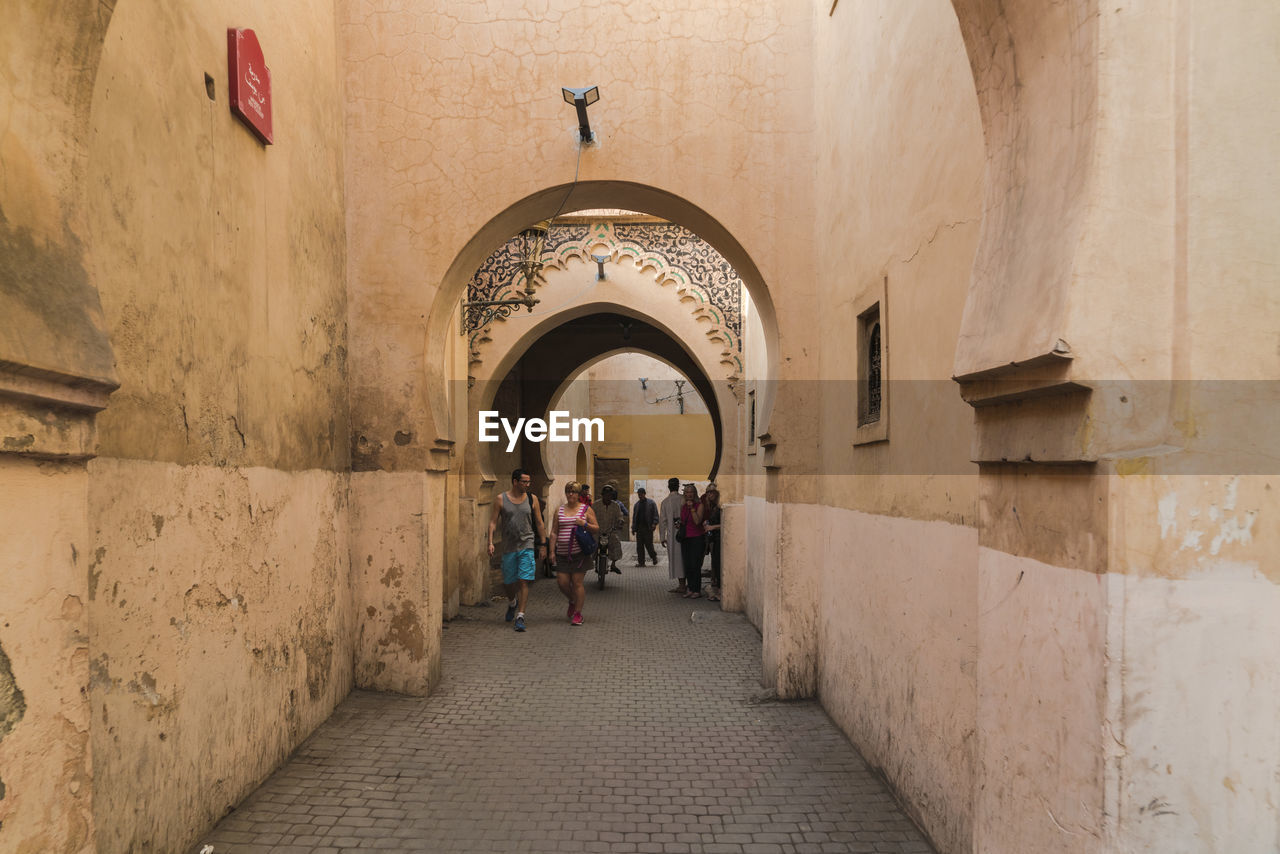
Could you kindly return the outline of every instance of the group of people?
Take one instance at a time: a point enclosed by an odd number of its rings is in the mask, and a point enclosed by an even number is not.
[[[682,488],[678,478],[670,478],[668,482],[669,495],[663,500],[660,508],[639,488],[632,526],[637,542],[637,565],[644,566],[646,551],[655,566],[658,561],[652,538],[656,529],[667,554],[669,575],[677,584],[669,592],[691,599],[702,598],[702,566],[709,555],[711,564],[711,585],[705,597],[711,601],[720,601],[721,571],[721,515],[720,494],[716,483],[709,483],[702,497],[693,483],[685,483]]]
[[[511,474],[511,488],[495,500],[488,532],[489,556],[496,554],[495,535],[501,529],[503,582],[508,601],[505,619],[518,632],[525,631],[528,584],[536,579],[537,558],[544,558],[554,570],[558,585],[567,602],[566,618],[573,627],[583,625],[582,607],[585,601],[585,575],[592,565],[592,552],[584,551],[576,531],[583,530],[603,545],[613,573],[621,556],[621,533],[626,530],[627,512],[611,484],[602,489],[601,499],[593,505],[586,485],[573,481],[565,485],[565,503],[556,510],[548,533],[537,497],[530,492],[531,475],[520,467]],[[667,481],[671,493],[660,508],[640,488],[630,527],[637,541],[637,565],[643,566],[646,552],[657,566],[653,537],[657,530],[668,553],[669,571],[679,585],[671,590],[688,598],[702,598],[702,565],[708,553],[711,557],[712,583],[707,599],[718,602],[720,583],[720,494],[714,483],[708,485],[705,496],[699,498],[695,485],[686,483],[681,494],[678,478]]]

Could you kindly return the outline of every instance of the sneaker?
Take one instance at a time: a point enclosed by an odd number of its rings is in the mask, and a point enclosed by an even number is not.
[[[571,601],[568,605],[566,615],[566,619],[572,620],[575,613],[574,605]]]
[[[571,625],[576,626],[581,626],[583,623],[583,615],[579,612],[575,612],[572,617],[571,621]]]
[[[514,630],[517,632],[524,632],[526,629],[525,618],[523,614],[516,616],[514,622]]]
[[[505,620],[510,623],[515,618],[517,611],[517,604],[509,604],[505,616]]]

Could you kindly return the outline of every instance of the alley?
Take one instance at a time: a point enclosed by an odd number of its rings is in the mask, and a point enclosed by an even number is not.
[[[816,702],[770,702],[759,685],[761,637],[746,619],[703,600],[686,601],[669,594],[665,569],[633,567],[628,559],[603,592],[589,584],[583,627],[569,627],[554,580],[538,580],[531,591],[528,632],[519,634],[504,620],[502,603],[466,609],[443,629],[445,680],[426,700],[357,691],[297,750],[292,759],[192,849],[193,854],[211,844],[214,854],[315,853],[355,849],[408,852],[704,852],[708,854],[782,854],[786,852],[931,852],[931,848]]]

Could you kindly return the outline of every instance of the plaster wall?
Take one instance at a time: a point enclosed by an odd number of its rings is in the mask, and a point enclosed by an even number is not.
[[[530,219],[509,210],[531,197],[542,218],[557,209],[577,169],[580,191],[568,205],[646,209],[628,183],[654,188],[680,222],[700,234],[709,222],[748,246],[760,278],[796,294],[793,311],[778,321],[785,337],[807,328],[811,277],[808,137],[788,130],[802,126],[810,69],[790,58],[805,55],[813,9],[800,1],[749,8],[725,1],[691,8],[674,1],[643,7],[574,7],[574,29],[590,37],[566,41],[560,36],[568,12],[511,8],[502,13],[461,3],[429,8],[403,0],[351,0],[339,4],[346,55],[348,166],[353,357],[358,378],[353,388],[356,433],[381,446],[385,469],[420,458],[425,449],[415,443],[394,449],[386,437],[419,417],[435,418],[429,399],[437,368],[422,356],[423,321],[434,302],[449,309],[484,256]],[[591,113],[601,144],[580,151],[574,141],[575,118],[558,94],[569,79],[598,83],[603,95]],[[624,57],[603,46],[624,43],[636,47]]]
[[[748,564],[746,507],[743,503],[722,504],[721,545],[722,549],[721,606],[724,611],[743,613],[746,609],[747,591],[747,568]]]
[[[341,114],[332,13],[323,2],[299,1],[265,8],[253,22],[272,72],[277,139],[265,147],[228,111],[226,20],[240,18],[234,4],[123,4],[113,17],[95,89],[88,174],[89,221],[94,233],[89,266],[102,299],[123,385],[99,419],[100,455],[199,464],[342,469],[348,465],[345,270]],[[205,73],[214,78],[215,100],[205,92]],[[137,93],[146,91],[150,108],[139,109]]]
[[[356,613],[359,619],[354,645],[356,685],[362,688],[425,696],[438,681],[441,670],[440,646],[443,611],[445,473],[356,472],[351,475],[352,529],[350,559],[350,583]]]
[[[356,619],[348,580],[349,542],[346,272],[342,99],[332,4],[296,0],[248,10],[238,3],[120,3],[106,32],[85,133],[86,268],[100,296],[122,388],[98,421],[100,456],[88,467],[89,574],[96,832],[99,851],[179,851],[255,786],[328,714],[352,686]],[[275,145],[264,146],[228,111],[227,26],[253,27],[271,68]]]
[[[1115,607],[1113,633],[1129,665],[1116,675],[1114,691],[1120,703],[1114,728],[1121,733],[1122,749],[1115,763],[1116,819],[1120,843],[1111,850],[1135,851],[1237,852],[1255,854],[1274,851],[1280,838],[1280,818],[1276,806],[1280,732],[1275,711],[1280,707],[1280,682],[1274,662],[1280,638],[1275,615],[1280,612],[1280,592],[1274,584],[1239,564],[1223,561],[1198,577],[1176,579],[1109,575]]]
[[[824,307],[814,343],[821,367],[816,397],[822,412],[821,473],[841,476],[819,478],[821,503],[873,513],[973,525],[977,468],[969,461],[973,417],[951,376],[982,214],[983,142],[978,104],[955,11],[947,0],[908,3],[876,2],[840,6],[816,28],[819,170],[817,206],[826,213],[819,223],[820,298]],[[881,418],[885,441],[857,444],[857,386],[866,358],[858,350],[858,315],[878,302],[884,345]]]
[[[94,511],[93,551],[87,555],[90,691],[93,720],[95,811],[99,852],[178,851],[241,800],[319,724],[352,688],[353,611],[347,582],[347,475],[326,471],[289,472],[257,467],[234,468],[101,458],[89,464],[89,502]]]
[[[632,352],[613,355],[592,365],[587,372],[591,383],[591,412],[599,411],[614,415],[652,415],[705,414],[709,411],[697,391],[691,387],[686,377],[671,366],[646,354]],[[676,380],[683,380],[683,414],[677,396]],[[647,381],[642,385],[639,379],[643,377]]]
[[[1277,549],[1280,521],[1274,505],[1274,475],[1183,476],[1130,474],[1111,477],[1117,539],[1113,560],[1125,570],[1110,577],[1110,646],[1122,651],[1125,666],[1112,674],[1111,694],[1113,725],[1124,748],[1116,753],[1112,769],[1118,846],[1135,851],[1168,848],[1198,852],[1260,852],[1273,850],[1280,835],[1278,778],[1280,686],[1276,678]]]
[[[738,607],[760,631],[764,629],[764,606],[766,597],[769,567],[767,550],[771,543],[765,526],[768,518],[768,504],[763,496],[748,493],[744,498],[742,515],[745,521],[746,541],[742,602]]]
[[[977,531],[971,526],[889,517],[830,507],[805,509],[820,516],[824,552],[817,561],[820,579],[818,638],[820,675],[818,693],[824,707],[873,765],[881,768],[894,785],[909,810],[944,852],[969,850],[972,832],[974,763],[976,750],[978,641]]]
[[[1198,4],[1183,4],[1187,20],[1177,31],[1180,66],[1176,92],[1182,113],[1178,141],[1186,149],[1177,186],[1183,194],[1174,227],[1186,230],[1182,248],[1186,282],[1185,302],[1175,303],[1180,327],[1175,342],[1186,340],[1184,331],[1194,336],[1190,349],[1177,351],[1182,360],[1175,365],[1175,378],[1273,379],[1280,374],[1280,350],[1277,346],[1275,317],[1280,316],[1280,290],[1276,286],[1280,252],[1272,227],[1279,213],[1280,170],[1273,155],[1280,130],[1280,107],[1274,94],[1280,75],[1280,54],[1273,48],[1280,29],[1280,7],[1241,0],[1229,0],[1210,9]]]
[[[575,443],[546,443],[542,446],[547,465],[547,471],[555,477],[551,487],[551,492],[547,497],[548,502],[553,508],[563,502],[563,488],[568,481],[578,479],[578,453],[580,448],[584,450],[589,472],[595,441]],[[555,406],[573,413],[589,413],[591,396],[589,379],[580,374],[562,393]]]
[[[1113,746],[1108,709],[1108,681],[1107,576],[1059,566],[981,546],[977,558],[978,590],[976,767],[973,779],[973,850],[984,852],[1057,852],[1077,854],[1115,850],[1108,847],[1108,802],[1104,785],[1106,765]]]
[[[702,415],[603,415],[606,442],[596,444],[595,452],[602,457],[622,457],[630,459],[632,479],[651,479],[664,480],[668,477],[678,477],[685,481],[705,481],[713,463],[715,448],[715,438],[709,417]]]
[[[86,577],[91,555],[84,511],[88,482],[84,466],[42,462],[0,457],[0,518],[8,535],[0,538],[0,602],[4,606],[0,627],[0,850],[11,852],[93,852],[93,774],[90,739],[90,706],[83,691],[89,676],[89,628]],[[23,530],[34,535],[14,536]]]
[[[630,506],[634,501],[634,481],[651,481],[665,492],[666,477],[678,477],[685,481],[704,481],[714,459],[715,435],[707,407],[697,392],[680,372],[663,362],[642,353],[621,353],[597,362],[588,371],[591,398],[590,413],[605,420],[605,442],[597,444],[596,454],[609,457],[624,457],[630,460],[631,482],[619,486]],[[677,380],[683,383],[683,414],[677,396]],[[639,380],[641,376],[647,381],[643,387]]]
[[[4,298],[6,321],[0,327],[0,389],[7,386],[8,365],[22,365],[29,371],[67,375],[114,385],[111,347],[107,339],[98,297],[85,267],[84,185],[89,110],[104,34],[111,19],[111,7],[64,9],[57,5],[16,0],[6,0],[0,7],[6,24],[0,38],[0,208],[0,293]],[[6,444],[3,450],[22,450]]]

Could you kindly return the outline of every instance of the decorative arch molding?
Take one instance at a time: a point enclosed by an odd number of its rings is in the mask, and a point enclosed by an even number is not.
[[[443,371],[452,336],[457,336],[457,309],[476,270],[493,251],[527,224],[552,217],[560,208],[569,192],[575,210],[622,209],[643,212],[681,226],[703,238],[733,267],[751,296],[754,310],[764,332],[766,378],[775,378],[779,370],[779,332],[775,305],[764,277],[745,247],[711,214],[685,199],[660,188],[628,181],[601,180],[551,186],[518,200],[483,224],[457,253],[440,282],[428,321],[424,370],[428,391],[426,398],[430,423],[426,428],[435,431],[435,447],[442,465],[454,443],[450,435],[451,414],[447,395],[440,392],[450,379]],[[765,383],[756,421],[762,436],[767,435],[774,400],[772,383]]]
[[[611,223],[593,223],[589,230],[573,229],[576,233],[552,248],[552,260],[544,266],[541,304],[530,315],[522,312],[498,317],[478,328],[469,337],[469,368],[472,380],[486,373],[483,367],[494,352],[503,353],[512,343],[512,334],[521,335],[545,305],[557,305],[572,312],[580,306],[611,304],[637,319],[655,319],[671,330],[671,335],[698,351],[707,374],[735,385],[744,375],[740,341],[741,315],[741,280],[714,249],[689,232],[674,225],[649,232],[648,237],[665,233],[666,241],[658,249],[635,240],[621,240]],[[513,260],[492,261],[512,258],[503,247],[476,276],[482,285],[473,292],[473,298],[501,298],[514,279]],[[695,251],[705,266],[717,268],[721,276],[714,285],[696,284],[688,262]],[[581,282],[594,280],[601,248],[609,252],[606,263],[614,266],[604,281],[584,290]],[[682,242],[694,245],[692,252],[680,252]],[[580,297],[564,293],[576,289],[582,293]]]
[[[619,222],[603,219],[597,221],[554,226],[548,242],[544,272],[566,269],[571,262],[599,263],[602,258],[617,265],[629,261],[643,272],[651,271],[659,288],[672,287],[675,299],[686,304],[695,318],[706,318],[713,326],[708,335],[724,345],[724,357],[735,362],[741,375],[743,282],[731,265],[714,247],[689,230],[669,222]],[[514,237],[487,258],[468,287],[468,300],[502,299],[518,295],[520,239]],[[508,314],[466,318],[472,354],[477,354],[494,322],[506,322]]]

